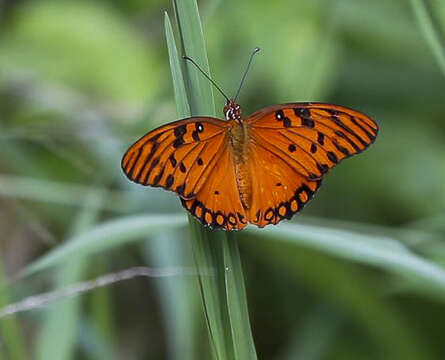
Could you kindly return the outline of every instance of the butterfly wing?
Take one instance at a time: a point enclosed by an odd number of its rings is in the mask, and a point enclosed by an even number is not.
[[[228,127],[227,122],[215,118],[205,117],[193,117],[164,125],[150,132],[134,143],[125,154],[122,160],[122,169],[129,179],[139,184],[160,187],[175,192],[180,196],[184,207],[196,217],[205,225],[230,229],[237,229],[244,225],[238,221],[245,215],[238,196],[231,154],[228,148]],[[240,217],[233,219],[239,213]]]
[[[378,125],[367,116],[355,110],[330,104],[316,103],[290,103],[265,108],[253,114],[246,120],[251,140],[250,163],[250,171],[252,179],[252,203],[248,215],[249,221],[261,227],[271,223],[275,224],[285,218],[290,218],[310,200],[320,185],[322,177],[333,167],[346,158],[365,150],[376,138],[378,131]]]
[[[224,149],[217,156],[218,159],[205,182],[201,186],[199,191],[193,199],[182,199],[183,206],[198,218],[202,224],[214,228],[222,228],[226,230],[242,230],[247,224],[247,219],[246,212],[242,205],[237,186],[232,152],[227,144]]]

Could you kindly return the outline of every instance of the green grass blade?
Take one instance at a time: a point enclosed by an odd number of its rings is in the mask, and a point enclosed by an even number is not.
[[[318,304],[310,313],[305,316],[300,327],[294,336],[289,346],[278,359],[283,360],[312,360],[323,359],[328,352],[343,321],[342,316],[334,311],[331,306],[324,304]]]
[[[195,278],[183,277],[168,277],[154,280],[157,290],[163,315],[162,318],[166,329],[167,349],[169,355],[168,359],[195,359],[200,357],[196,351],[198,343],[195,338],[196,331],[202,323],[196,315],[200,309],[199,309],[198,289]],[[160,268],[172,266],[183,266],[191,263],[191,255],[188,243],[176,233],[170,231],[166,231],[144,243],[144,252],[148,265],[156,268]]]
[[[234,350],[237,359],[256,359],[256,353],[251,331],[249,317],[247,300],[245,294],[245,290],[243,274],[238,246],[238,239],[234,233],[229,233],[222,243],[224,258],[225,280],[229,317],[232,334]]]
[[[357,262],[379,267],[388,271],[406,276],[413,277],[439,289],[445,290],[445,270],[441,267],[413,253],[401,243],[389,238],[373,236],[368,236],[342,230],[331,229],[299,224],[283,224],[278,228],[268,228],[261,231],[255,229],[249,230],[253,233],[275,240],[288,242],[313,248],[330,254]]]
[[[71,206],[83,206],[83,197],[86,192],[93,194],[94,192],[99,193],[105,191],[105,188],[81,185],[79,184],[67,183],[34,177],[15,176],[2,174],[0,177],[0,196],[9,198],[20,199]],[[127,196],[119,192],[111,191],[107,193],[107,198],[101,206],[108,210],[118,212],[123,212],[127,210],[126,201]]]
[[[106,348],[108,352],[112,352],[113,345],[117,343],[118,336],[117,335],[117,329],[116,318],[114,317],[115,311],[113,304],[113,290],[109,287],[103,287],[97,289],[90,294],[89,308],[91,309],[91,325],[97,337],[101,339],[101,347]],[[112,261],[109,257],[103,257],[100,259],[95,259],[93,273],[97,277],[110,271],[110,265]]]
[[[0,320],[0,338],[1,342],[0,353],[0,359],[12,359],[23,360],[28,359],[25,349],[24,340],[16,315]],[[8,305],[11,300],[11,295],[8,287],[0,288],[0,307]],[[3,271],[3,265],[0,258],[0,287],[5,283],[5,277]]]
[[[397,303],[393,303],[390,299],[384,299],[385,282],[382,285],[382,274],[368,271],[368,269],[332,256],[332,253],[324,254],[321,247],[310,248],[307,244],[316,240],[315,236],[302,246],[297,247],[300,235],[294,234],[290,237],[284,238],[280,231],[276,231],[270,241],[260,241],[256,238],[248,237],[249,251],[262,258],[265,264],[279,268],[281,273],[277,279],[291,277],[300,287],[307,288],[319,298],[325,299],[329,305],[334,305],[334,310],[339,311],[349,325],[353,323],[366,333],[373,346],[373,358],[392,359],[432,359],[429,349],[418,331],[413,327],[409,326],[410,320],[399,313]],[[332,236],[332,242],[338,242],[338,237]],[[293,299],[299,296],[294,293]],[[354,234],[349,234],[352,240]],[[325,233],[330,233],[326,228]],[[339,338],[345,338],[339,334]]]
[[[215,359],[257,359],[251,335],[242,271],[236,242],[234,238],[229,238],[225,232],[206,230],[193,218],[189,216],[192,239],[192,247],[196,264],[198,269],[200,290],[209,334],[212,353]],[[182,51],[196,61],[206,73],[210,74],[201,23],[196,2],[195,0],[174,1],[181,42]],[[187,62],[184,67],[184,77],[186,84],[186,92],[182,97],[187,96],[190,105],[191,115],[206,115],[215,116],[215,110],[212,87],[209,81],[198,71],[194,65]],[[215,276],[205,275],[211,268]],[[172,70],[173,76],[180,71]]]
[[[187,97],[186,93],[184,80],[179,59],[177,48],[175,42],[172,28],[170,20],[168,16],[167,12],[165,12],[165,28],[168,51],[169,57],[170,67],[172,75],[173,85],[177,109],[178,115],[182,118],[190,116],[190,108]]]
[[[75,342],[77,331],[78,322],[80,315],[80,300],[78,296],[72,298],[64,299],[52,305],[48,310],[40,335],[37,345],[36,356],[36,360],[47,360],[72,359],[74,354]],[[68,261],[57,273],[56,287],[61,287],[69,285],[81,280],[86,269],[87,263],[85,258],[75,258]]]
[[[411,0],[411,4],[418,23],[421,30],[427,42],[430,47],[437,62],[444,76],[445,76],[445,47],[444,40],[440,38],[440,33],[424,0]]]
[[[179,1],[175,0],[174,2],[181,41],[182,50],[184,54],[194,59],[206,73],[210,75],[209,66],[205,47],[205,43],[200,19],[197,4],[195,0],[183,0]],[[186,62],[184,76],[186,82],[187,94],[192,115],[202,115],[215,116],[215,109],[212,86],[208,80],[199,72],[193,64]]]
[[[160,294],[163,300],[162,304],[165,314],[164,318],[169,332],[168,338],[171,344],[169,347],[172,359],[189,358],[196,358],[194,340],[193,331],[184,331],[185,328],[192,329],[198,328],[199,323],[194,315],[198,300],[196,291],[197,287],[192,285],[187,279],[164,279],[158,286]],[[178,116],[181,118],[189,117],[191,113],[182,72],[181,63],[178,53],[174,37],[171,23],[167,13],[165,13],[165,28],[169,59]],[[182,263],[186,262],[186,255],[190,249],[187,249],[187,244],[182,241],[176,241],[174,245],[176,249],[173,251],[169,234],[160,235],[166,238],[161,241],[146,242],[146,253],[150,260],[159,266],[163,263]]]
[[[87,231],[75,236],[46,254],[31,264],[20,273],[20,276],[28,276],[34,273],[59,264],[69,259],[74,255],[89,255],[117,247],[133,241],[137,241],[148,236],[164,231],[167,226],[170,229],[180,229],[186,225],[186,217],[182,214],[174,214],[172,215],[141,215],[124,217],[98,225]]]
[[[74,354],[78,323],[80,316],[80,299],[76,297],[60,300],[48,309],[37,346],[37,360],[50,360],[69,359],[73,358]],[[62,265],[60,271],[56,273],[56,287],[63,287],[81,281],[88,267],[88,263],[84,256],[76,255],[70,257],[66,264]],[[84,208],[80,212],[74,224],[73,234],[80,234],[90,227],[96,220],[104,197],[104,193],[97,193],[87,194]]]
[[[214,358],[219,360],[234,359],[233,341],[228,314],[225,291],[225,281],[224,266],[221,249],[222,244],[225,240],[225,234],[218,232],[213,233],[207,229],[203,229],[200,224],[192,219],[191,224],[192,228],[192,245],[193,253],[198,272],[198,277],[201,296],[208,332],[211,350]]]
[[[112,353],[115,344],[117,344],[118,336],[118,327],[116,323],[114,304],[113,291],[110,287],[101,287],[92,292],[89,297],[89,308],[91,312],[91,317],[90,322],[96,338],[100,340],[95,342],[96,347],[102,351]],[[96,258],[92,272],[95,277],[98,277],[110,271],[110,265],[112,260],[108,257]],[[109,356],[104,358],[111,358]]]

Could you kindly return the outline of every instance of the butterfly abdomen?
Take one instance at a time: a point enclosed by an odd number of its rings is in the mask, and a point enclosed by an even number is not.
[[[244,209],[249,209],[251,204],[252,196],[252,184],[248,170],[248,153],[249,149],[248,142],[248,134],[244,123],[231,120],[233,121],[230,133],[230,141],[232,148],[237,187],[242,205],[243,205]]]

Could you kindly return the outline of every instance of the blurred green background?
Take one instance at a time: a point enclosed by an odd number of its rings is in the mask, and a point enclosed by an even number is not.
[[[428,43],[411,5],[419,1],[292,0],[274,1],[199,0],[212,75],[227,93],[234,94],[252,47],[259,46],[263,50],[256,58],[239,100],[246,114],[271,104],[300,101],[324,101],[355,108],[371,116],[381,126],[377,141],[368,151],[341,164],[328,175],[315,200],[291,221],[295,235],[286,234],[289,224],[278,225],[275,231],[244,231],[239,236],[253,334],[260,359],[441,359],[445,350],[445,241],[445,65],[441,72],[440,57]],[[120,168],[121,154],[137,138],[158,125],[177,119],[164,32],[163,11],[173,14],[170,0],[136,0],[68,1],[18,0],[1,2],[0,9],[0,297],[0,308],[30,296],[134,266],[164,268],[193,266],[178,197],[159,189],[143,188],[127,181]],[[207,333],[194,276],[171,276],[157,279],[139,277],[46,306],[0,319],[0,359],[208,359]],[[445,1],[426,1],[440,44],[445,37]],[[124,227],[143,212],[159,226],[136,235]],[[17,279],[16,274],[51,255],[56,265],[44,264]],[[104,224],[112,225],[119,236],[106,236]],[[181,218],[178,225],[169,225],[171,215]],[[223,100],[216,92],[217,110],[222,110]],[[74,250],[66,251],[69,242],[79,244]]]

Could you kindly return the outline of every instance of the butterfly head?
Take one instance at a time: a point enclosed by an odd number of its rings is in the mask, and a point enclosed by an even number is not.
[[[241,117],[242,113],[240,105],[235,102],[234,100],[230,99],[228,99],[225,106],[224,106],[223,110],[226,120],[235,120],[239,122],[241,121]]]

